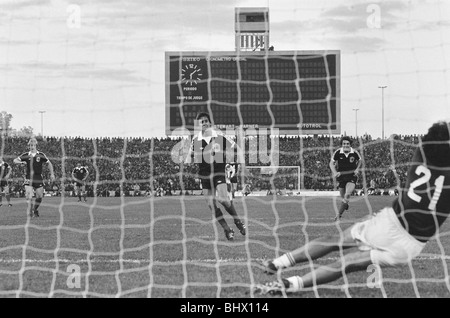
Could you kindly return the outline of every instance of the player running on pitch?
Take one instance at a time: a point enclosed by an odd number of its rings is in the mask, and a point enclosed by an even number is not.
[[[334,152],[331,158],[329,165],[334,177],[338,183],[338,186],[342,202],[337,215],[335,221],[339,220],[342,216],[345,210],[348,210],[350,198],[355,188],[358,179],[358,175],[361,164],[361,157],[358,151],[351,147],[352,142],[350,138],[344,135],[341,140],[341,147]]]
[[[227,162],[227,155],[235,153],[237,145],[212,127],[209,114],[205,113],[199,113],[196,118],[202,130],[193,138],[189,152],[184,163],[197,163],[199,167],[198,177],[201,181],[202,187],[209,206],[213,212],[216,219],[223,229],[228,240],[234,240],[234,230],[229,227],[218,204],[222,205],[227,212],[232,216],[235,224],[242,235],[246,235],[246,227],[239,217],[227,188],[226,172]]]

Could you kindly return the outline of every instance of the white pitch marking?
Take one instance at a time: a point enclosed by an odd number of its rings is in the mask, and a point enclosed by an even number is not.
[[[95,259],[91,260],[83,259],[46,259],[48,260],[40,259],[0,259],[0,263],[20,263],[24,262],[31,263],[53,263],[57,261],[61,263],[120,263],[118,262],[127,263],[146,263],[155,262],[161,264],[182,263],[180,262],[191,263],[214,263],[219,262],[219,263],[242,262],[256,262],[264,259],[259,258],[255,258],[250,260],[242,258],[229,258],[227,259],[204,259],[188,260],[166,261],[162,261],[146,259]],[[443,256],[428,256],[418,257],[413,260],[450,260],[450,256],[445,255]],[[339,257],[329,257],[327,258],[321,258],[320,261],[336,261]]]

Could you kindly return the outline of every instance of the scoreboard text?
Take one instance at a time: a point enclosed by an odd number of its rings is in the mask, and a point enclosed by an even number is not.
[[[166,52],[166,134],[172,134],[178,127],[194,130],[194,120],[197,112],[210,112],[214,125],[220,129],[241,127],[246,128],[278,128],[282,134],[340,134],[340,51],[298,51],[266,52]]]

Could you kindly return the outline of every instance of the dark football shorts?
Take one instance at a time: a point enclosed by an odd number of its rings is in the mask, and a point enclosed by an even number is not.
[[[74,186],[80,187],[84,186],[84,183],[79,182],[75,181],[74,184]]]
[[[342,175],[339,177],[338,177],[336,181],[339,183],[338,186],[338,188],[345,188],[347,183],[352,183],[356,184],[358,180],[358,179],[357,175],[353,174],[345,174],[347,175]]]
[[[34,176],[33,180],[27,179],[25,179],[24,184],[24,186],[32,186],[34,188],[38,188],[43,187],[43,180],[42,176],[34,175]]]
[[[213,177],[209,176],[199,176],[200,181],[201,179],[202,188],[205,189],[215,189],[218,185],[222,184],[226,184],[226,180],[225,175],[221,174],[222,175],[214,175]]]
[[[0,188],[2,188],[8,186],[8,184],[6,180],[1,180],[0,183]]]

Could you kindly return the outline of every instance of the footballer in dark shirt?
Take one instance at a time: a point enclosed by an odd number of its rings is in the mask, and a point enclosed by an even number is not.
[[[38,209],[42,201],[44,193],[44,187],[43,189],[44,182],[42,173],[44,164],[46,164],[50,171],[50,179],[53,183],[55,179],[53,166],[48,157],[44,153],[37,150],[37,139],[33,137],[28,141],[29,151],[21,154],[14,161],[15,164],[22,164],[26,166],[25,181],[24,179],[25,194],[28,205],[28,215],[31,217],[39,217]],[[33,193],[35,194],[34,204],[33,202]]]
[[[412,260],[420,255],[428,241],[435,236],[439,237],[439,229],[450,214],[450,122],[439,121],[433,124],[421,139],[408,167],[407,181],[405,185],[399,189],[399,195],[390,207],[386,207],[349,227],[337,236],[322,237],[310,241],[305,245],[272,260],[263,262],[266,273],[272,274],[300,263],[310,262],[335,251],[341,251],[341,255],[338,260],[330,264],[316,267],[310,272],[302,276],[293,276],[269,283],[255,285],[255,292],[265,294],[269,293],[294,292],[340,279],[344,273],[359,271],[367,271],[369,266],[373,264],[382,267],[390,267],[411,264]],[[355,250],[342,254],[342,249],[358,248]]]
[[[350,197],[354,190],[358,179],[358,174],[361,164],[361,157],[358,151],[351,147],[352,142],[350,138],[345,135],[341,140],[341,148],[337,149],[333,154],[329,164],[331,170],[337,182],[342,202],[335,220],[339,220],[344,212],[349,206]]]
[[[74,187],[75,193],[78,198],[78,202],[81,202],[83,196],[84,202],[87,202],[86,181],[87,177],[89,176],[89,172],[87,168],[80,163],[77,163],[76,167],[73,169],[72,173],[72,177],[74,181]]]
[[[229,227],[218,204],[222,205],[227,212],[231,215],[236,226],[242,235],[246,235],[246,227],[239,217],[233,203],[230,199],[226,177],[226,168],[228,163],[233,163],[237,149],[236,143],[225,136],[221,132],[217,131],[212,127],[210,117],[208,113],[199,113],[196,117],[197,122],[201,128],[197,135],[193,138],[188,156],[186,158],[185,163],[196,163],[199,167],[198,177],[201,181],[204,196],[207,200],[210,208],[213,211],[218,222],[222,227],[228,240],[234,240],[234,230]]]
[[[0,156],[0,206],[2,206],[3,194],[8,202],[8,206],[11,207],[12,205],[10,199],[9,180],[11,172],[11,168],[8,163],[4,162],[2,158]]]

